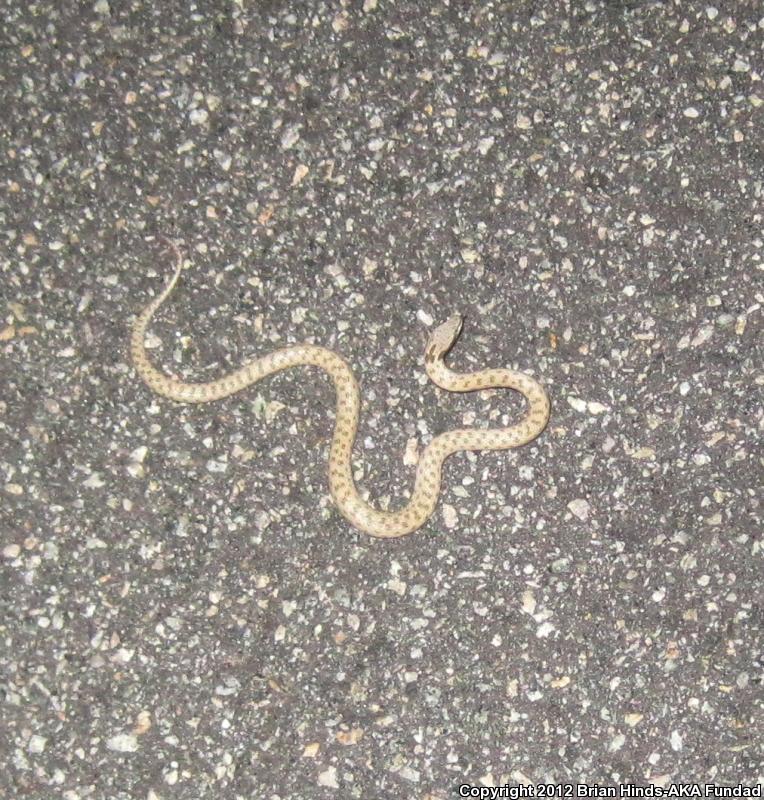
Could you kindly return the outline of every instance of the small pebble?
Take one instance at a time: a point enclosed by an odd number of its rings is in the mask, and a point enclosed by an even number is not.
[[[330,767],[318,774],[318,785],[331,788],[339,788],[339,785],[337,781],[337,772],[336,767],[330,765]]]
[[[194,125],[198,126],[206,124],[209,118],[209,114],[207,110],[203,108],[199,108],[189,111],[189,121]]]
[[[138,750],[139,746],[138,740],[136,736],[132,734],[118,734],[108,739],[106,745],[109,750],[122,753],[135,752]]]
[[[590,506],[587,500],[578,498],[568,503],[568,510],[575,516],[582,521],[588,520],[590,511]]]

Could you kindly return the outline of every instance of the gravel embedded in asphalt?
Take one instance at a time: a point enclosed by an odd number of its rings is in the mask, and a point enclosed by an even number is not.
[[[522,783],[652,784],[764,782],[764,612],[761,507],[764,20],[759,3],[564,2],[350,1],[17,3],[6,0],[0,88],[3,194],[0,203],[0,547],[2,717],[0,795],[21,798],[266,798],[452,798],[460,784],[488,787]],[[133,317],[160,288],[172,268],[159,236],[178,240],[191,263],[146,340],[156,364],[189,380],[210,380],[277,346],[306,340],[336,349],[354,366],[364,395],[355,466],[360,483],[379,507],[396,508],[410,492],[416,455],[433,434],[458,426],[508,424],[524,407],[510,392],[450,397],[428,383],[421,362],[428,331],[458,309],[467,321],[449,364],[464,371],[503,364],[530,372],[547,386],[554,407],[548,428],[534,444],[510,452],[457,455],[447,463],[439,508],[424,529],[402,540],[375,540],[350,528],[331,504],[324,475],[335,400],[329,381],[311,369],[279,375],[219,404],[182,407],[153,396],[132,372],[126,345]]]

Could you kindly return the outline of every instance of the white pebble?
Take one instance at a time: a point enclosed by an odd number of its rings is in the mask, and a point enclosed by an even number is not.
[[[420,773],[416,770],[407,766],[405,766],[398,770],[398,775],[402,778],[411,782],[419,782],[420,778]]]
[[[617,734],[611,741],[608,748],[610,752],[616,752],[622,748],[626,740],[625,735],[621,734]]]
[[[424,324],[429,327],[433,324],[434,320],[430,314],[423,310],[419,309],[416,315],[418,320]]]
[[[703,325],[694,338],[690,341],[691,346],[696,347],[702,345],[712,338],[713,334],[713,327],[710,325]]]
[[[292,180],[292,186],[296,186],[308,175],[310,170],[308,166],[304,164],[299,164],[295,169]]]
[[[681,736],[677,730],[672,731],[670,739],[671,747],[674,751],[681,751],[683,747],[683,740]]]
[[[406,446],[404,453],[403,460],[404,465],[409,466],[414,466],[419,462],[418,441],[416,437],[409,437]]]
[[[118,734],[108,739],[106,745],[108,749],[117,752],[136,752],[138,749],[138,740],[135,735],[127,734]]]
[[[487,137],[480,140],[478,144],[478,150],[481,155],[486,155],[493,146],[495,142],[494,137]]]
[[[295,145],[300,138],[300,133],[296,126],[289,126],[281,137],[281,147],[284,149],[289,149]]]
[[[699,111],[694,107],[690,106],[685,109],[683,113],[685,117],[693,119],[699,117]]]
[[[39,735],[32,735],[29,740],[28,747],[28,752],[37,754],[42,753],[45,749],[48,740],[44,737]]]
[[[532,591],[530,589],[523,592],[522,597],[522,610],[529,615],[533,615],[536,609],[536,601]]]
[[[532,123],[530,118],[520,113],[516,116],[515,126],[520,129],[528,129],[531,127]]]
[[[213,151],[213,155],[223,171],[229,171],[232,163],[232,159],[231,155],[220,150],[216,149]]]
[[[189,114],[189,120],[192,125],[204,125],[208,121],[209,115],[207,110],[202,108],[198,108],[190,111]]]
[[[105,485],[105,481],[103,479],[100,473],[94,471],[84,482],[83,480],[83,485],[89,488],[99,488]]]
[[[589,518],[590,506],[588,502],[584,499],[579,498],[570,502],[567,507],[570,512],[580,520],[585,521]]]
[[[9,559],[13,559],[17,558],[20,554],[21,550],[19,544],[9,544],[4,547],[2,553],[4,558]]]
[[[545,638],[549,636],[555,629],[553,625],[549,622],[543,622],[537,629],[536,634],[537,638]]]
[[[130,461],[137,463],[143,463],[149,449],[145,446],[140,446],[132,451],[130,455]]]
[[[568,396],[567,401],[570,406],[580,413],[585,413],[587,410],[587,405],[586,401],[576,397],[572,396]]]
[[[335,766],[329,767],[318,775],[318,785],[333,788],[339,788],[336,775],[338,774]]]
[[[450,529],[452,529],[458,524],[458,515],[456,510],[451,504],[443,504],[442,510],[442,514],[445,526]]]

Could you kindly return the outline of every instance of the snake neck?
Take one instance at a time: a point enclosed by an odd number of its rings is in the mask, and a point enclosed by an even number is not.
[[[425,354],[424,364],[426,373],[431,381],[441,388],[449,391],[458,381],[460,374],[453,371],[445,364],[442,352],[433,352],[433,348],[428,348]]]

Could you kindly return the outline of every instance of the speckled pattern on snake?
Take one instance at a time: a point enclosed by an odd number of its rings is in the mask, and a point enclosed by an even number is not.
[[[170,242],[177,261],[174,273],[162,292],[145,307],[134,323],[131,339],[131,356],[137,372],[150,389],[162,396],[181,403],[206,403],[231,396],[277,372],[300,366],[318,367],[330,376],[336,389],[336,417],[329,458],[329,489],[338,509],[353,526],[375,537],[391,538],[404,536],[420,528],[434,512],[440,491],[442,464],[451,454],[464,450],[502,450],[521,446],[533,440],[543,431],[549,418],[550,404],[545,390],[536,380],[521,372],[500,368],[460,374],[450,371],[443,359],[461,332],[462,319],[457,313],[432,332],[425,351],[425,368],[430,380],[445,390],[459,392],[501,387],[513,389],[523,394],[528,402],[527,412],[519,422],[509,427],[492,429],[464,428],[447,431],[434,437],[420,456],[412,495],[406,506],[394,511],[379,511],[362,499],[355,485],[351,465],[351,456],[359,421],[360,395],[358,384],[349,365],[340,355],[324,347],[306,344],[285,347],[250,362],[222,378],[204,383],[188,383],[166,376],[149,362],[144,343],[146,331],[154,314],[173,289],[183,269],[183,258],[177,246]]]

